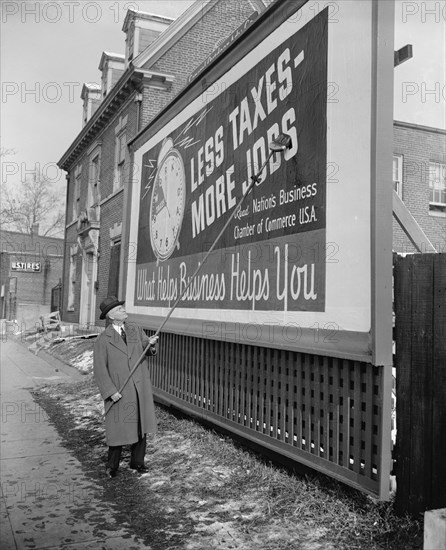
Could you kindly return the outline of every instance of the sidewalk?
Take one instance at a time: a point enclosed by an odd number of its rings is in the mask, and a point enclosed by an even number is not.
[[[31,390],[37,386],[81,376],[76,370],[61,364],[56,367],[31,353],[17,341],[9,340],[0,344],[1,364],[1,452],[0,457],[1,479],[1,549],[6,550],[38,549],[80,550],[149,549],[124,526],[116,524],[112,508],[101,498],[104,489],[87,476],[72,453],[62,446],[60,437],[54,427],[49,424],[46,414],[33,400]]]

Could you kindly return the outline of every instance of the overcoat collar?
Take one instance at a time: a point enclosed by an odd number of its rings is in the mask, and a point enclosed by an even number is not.
[[[126,332],[127,338],[127,346],[124,342],[120,335],[115,329],[111,323],[105,330],[105,334],[107,337],[111,345],[112,345],[130,357],[132,352],[133,347],[137,344],[136,338],[135,337],[136,333],[135,329],[132,325],[124,324],[124,328]]]

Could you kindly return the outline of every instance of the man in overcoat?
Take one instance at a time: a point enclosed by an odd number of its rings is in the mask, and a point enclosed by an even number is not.
[[[106,412],[111,407],[105,417],[106,440],[108,446],[107,475],[112,478],[117,475],[123,445],[131,445],[130,468],[142,473],[149,471],[144,463],[146,447],[146,434],[156,434],[157,425],[153,400],[152,387],[148,369],[148,360],[144,359],[121,391],[119,390],[147,346],[146,356],[157,354],[156,344],[158,337],[149,338],[138,325],[124,322],[128,316],[123,305],[125,301],[119,301],[114,295],[105,299],[100,305],[101,319],[108,318],[111,322],[105,330],[97,339],[94,348],[94,376],[104,402]]]

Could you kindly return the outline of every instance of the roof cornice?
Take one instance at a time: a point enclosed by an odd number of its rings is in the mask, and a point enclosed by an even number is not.
[[[102,70],[105,62],[110,60],[124,63],[125,61],[125,56],[122,54],[118,54],[104,51],[101,56],[100,62],[98,67],[101,72]]]
[[[142,20],[151,21],[164,24],[171,24],[175,19],[168,17],[141,11],[133,10],[129,9],[127,12],[122,29],[123,32],[126,33],[131,22],[135,20]]]
[[[412,129],[445,135],[446,135],[446,129],[439,128],[422,125],[401,121],[394,120],[394,126],[405,128]]]
[[[103,100],[98,108],[61,158],[57,164],[61,169],[68,171],[80,152],[90,141],[96,137],[98,132],[106,125],[117,109],[129,96],[132,92],[138,89],[144,77],[144,72],[135,69],[130,65],[107,96]]]

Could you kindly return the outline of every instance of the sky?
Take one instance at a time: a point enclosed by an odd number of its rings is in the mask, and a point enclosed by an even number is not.
[[[176,18],[195,2],[191,0],[142,0],[134,1],[103,0],[53,1],[39,0],[9,1],[1,0],[1,15],[1,148],[15,154],[2,157],[2,181],[9,184],[24,178],[37,167],[57,186],[65,187],[65,174],[55,166],[81,129],[82,103],[80,96],[83,84],[87,82],[100,83],[99,62],[103,51],[124,53],[125,37],[122,28],[127,9],[135,9]],[[445,0],[419,1],[395,0],[395,50],[407,44],[413,44],[414,57],[395,69],[394,119],[424,125],[446,129],[446,4]],[[328,2],[321,1],[321,8]]]

